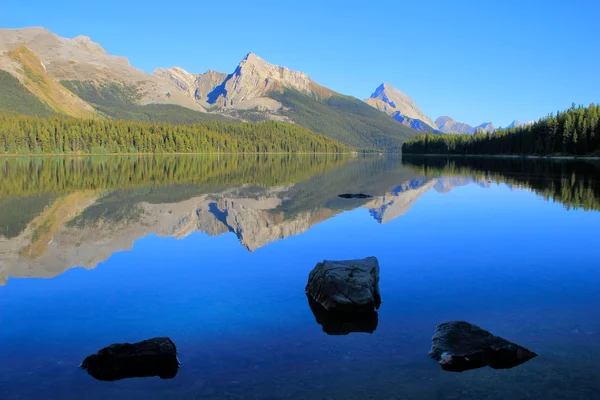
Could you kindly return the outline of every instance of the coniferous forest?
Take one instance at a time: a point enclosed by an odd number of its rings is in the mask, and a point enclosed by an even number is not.
[[[591,104],[588,108],[573,105],[569,110],[550,115],[529,126],[507,129],[500,129],[493,133],[459,134],[424,134],[403,143],[403,152],[409,154],[470,154],[493,155],[600,155],[600,105]]]
[[[351,151],[348,147],[338,142],[299,126],[288,123],[271,121],[250,124],[240,123],[209,122],[198,124],[182,125],[154,122],[138,122],[119,120],[79,119],[57,116],[44,118],[12,114],[0,115],[0,154],[96,154],[119,153],[257,153],[338,153]]]

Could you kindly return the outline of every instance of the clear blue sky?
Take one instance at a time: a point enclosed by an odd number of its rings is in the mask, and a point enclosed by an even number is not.
[[[246,53],[252,51],[268,61],[308,73],[315,81],[334,90],[361,98],[368,97],[379,84],[385,81],[410,95],[422,110],[433,118],[444,114],[472,125],[491,120],[497,127],[515,120],[535,119],[552,111],[567,108],[572,102],[586,104],[600,102],[600,0],[553,1],[549,0],[452,0],[407,0],[355,2],[333,0],[303,1],[154,1],[89,1],[3,0],[0,15],[0,27],[43,26],[62,36],[71,37],[83,34],[100,43],[110,54],[127,56],[133,65],[149,72],[157,67],[180,66],[192,72],[204,72],[208,68],[231,73]]]

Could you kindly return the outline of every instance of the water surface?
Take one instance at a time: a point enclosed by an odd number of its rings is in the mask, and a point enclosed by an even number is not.
[[[253,156],[249,157],[62,158],[0,159],[0,399],[404,399],[600,399],[600,375],[596,366],[600,351],[600,238],[600,167],[591,163],[502,160],[359,158]],[[373,334],[326,335],[311,313],[304,290],[309,272],[319,260],[361,258],[376,255],[381,267],[379,324]],[[537,358],[510,370],[479,369],[457,374],[443,371],[427,356],[436,324],[452,320],[466,320],[539,353]],[[137,341],[167,335],[176,343],[182,365],[175,379],[144,378],[110,382],[98,382],[77,367],[86,356],[112,343]],[[375,196],[370,199],[339,199],[338,193],[361,192]]]

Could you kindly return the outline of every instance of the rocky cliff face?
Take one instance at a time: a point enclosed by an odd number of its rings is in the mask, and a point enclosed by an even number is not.
[[[211,71],[201,74],[192,74],[178,67],[166,69],[162,68],[154,71],[152,75],[170,81],[183,93],[208,108],[235,109],[239,110],[256,109],[264,111],[275,111],[281,108],[281,104],[267,96],[270,92],[287,88],[318,97],[328,97],[334,92],[320,86],[313,81],[304,73],[296,71],[269,63],[250,52],[240,63],[232,74],[227,74]]]
[[[84,36],[79,36],[73,39],[62,38],[43,28],[24,28],[22,29],[0,29],[0,68],[12,73],[19,78],[16,72],[18,65],[11,61],[8,55],[10,51],[20,46],[30,49],[41,61],[48,74],[56,81],[69,80],[90,81],[98,84],[109,82],[136,87],[140,96],[140,104],[175,104],[200,111],[204,108],[197,102],[181,93],[171,81],[150,75],[130,65],[128,60],[124,57],[108,55],[99,44]]]
[[[189,98],[199,102],[202,106],[207,107],[211,106],[208,101],[208,94],[212,92],[217,86],[221,85],[228,75],[220,72],[210,70],[203,74],[192,74],[178,67],[160,68],[154,71],[153,75],[170,81],[181,91],[186,94]]]
[[[431,129],[437,129],[434,121],[420,110],[411,98],[399,90],[386,83],[382,83],[375,91],[365,102],[391,116],[399,116],[413,120],[418,120],[425,124]],[[403,122],[399,118],[395,117],[398,121]]]
[[[208,95],[208,103],[223,107],[229,107],[243,105],[244,102],[251,100],[265,97],[270,91],[285,87],[297,90],[303,93],[310,94],[312,91],[312,81],[306,74],[271,64],[250,52],[241,62],[233,74],[230,75]]]

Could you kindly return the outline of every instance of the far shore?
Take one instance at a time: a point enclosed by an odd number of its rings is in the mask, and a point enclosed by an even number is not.
[[[561,156],[557,155],[553,156],[520,155],[495,155],[473,154],[424,154],[402,153],[403,155],[421,157],[421,156],[430,157],[442,157],[465,158],[512,158],[535,159],[562,160],[600,160],[600,156]]]

